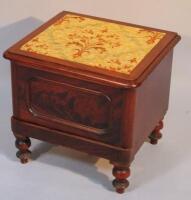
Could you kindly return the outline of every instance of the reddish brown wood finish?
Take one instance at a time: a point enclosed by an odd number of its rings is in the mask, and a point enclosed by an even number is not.
[[[163,123],[161,120],[150,135],[149,137],[151,145],[152,144],[157,144],[159,139],[161,139],[162,135],[163,134],[159,131],[163,128]]]
[[[159,135],[159,126],[155,127],[164,116],[168,108],[168,103],[172,62],[173,48],[180,38],[176,33],[166,31],[166,36],[143,60],[130,76],[118,73],[91,67],[79,64],[30,53],[23,52],[19,50],[20,46],[27,41],[64,15],[67,12],[63,12],[57,16],[9,49],[5,52],[4,56],[11,60],[13,104],[12,130],[17,140],[16,144],[20,151],[19,156],[22,162],[28,161],[27,155],[30,144],[30,137],[65,146],[108,159],[114,165],[113,174],[116,178],[113,183],[117,192],[122,193],[128,185],[127,179],[130,174],[129,167],[136,153],[152,131],[152,143]]]
[[[21,138],[17,137],[19,138],[16,138],[15,145],[19,150],[16,155],[20,160],[22,164],[24,164],[28,162],[31,152],[29,150],[30,145],[31,147],[31,142],[29,138],[28,137],[24,138],[23,137]]]
[[[15,86],[14,91],[16,108],[13,115],[22,120],[41,125],[51,128],[63,131],[71,132],[74,134],[101,141],[111,144],[119,145],[121,136],[115,132],[120,133],[121,119],[123,108],[123,97],[125,94],[125,90],[113,88],[110,87],[85,81],[81,81],[64,76],[57,75],[33,69],[29,70],[25,67],[14,63],[12,63],[12,72]],[[70,91],[70,94],[66,96],[66,92]]]
[[[117,193],[124,193],[125,189],[129,186],[129,181],[127,179],[130,175],[130,168],[128,167],[118,166],[114,166],[113,171],[112,170],[113,175],[115,178],[112,183],[114,187],[115,188]]]
[[[134,100],[135,98],[134,105],[134,120],[132,124],[133,128],[133,138],[132,143],[134,153],[136,153],[141,146],[143,142],[150,134],[154,129],[158,123],[162,119],[163,119],[167,111],[168,107],[170,87],[171,70],[172,66],[172,61],[173,51],[170,51],[164,58],[155,68],[152,73],[147,78],[138,88],[133,89],[135,95]],[[124,139],[125,142],[128,139]],[[127,146],[129,145],[125,144]]]

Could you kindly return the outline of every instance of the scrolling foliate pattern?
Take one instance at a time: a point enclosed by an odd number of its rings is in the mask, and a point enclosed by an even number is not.
[[[150,52],[152,48],[156,46],[160,40],[164,37],[165,33],[147,29],[143,29],[131,26],[123,25],[90,18],[71,14],[66,14],[38,35],[26,43],[21,48],[21,50],[38,54],[49,56],[56,58],[88,65],[91,67],[97,67],[126,74],[130,74],[145,56]]]

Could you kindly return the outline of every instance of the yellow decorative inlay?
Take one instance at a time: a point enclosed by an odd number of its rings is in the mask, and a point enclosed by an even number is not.
[[[21,48],[21,50],[43,55],[84,64],[91,66],[119,72],[126,74],[130,74],[140,62],[160,40],[164,37],[165,33],[129,26],[94,19],[71,14],[67,14],[46,29],[31,40],[24,44]]]

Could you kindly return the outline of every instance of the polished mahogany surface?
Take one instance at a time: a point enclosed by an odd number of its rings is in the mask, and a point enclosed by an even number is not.
[[[11,47],[4,53],[4,57],[11,61],[13,104],[12,130],[16,138],[16,146],[19,150],[17,154],[22,163],[26,163],[30,154],[29,148],[31,144],[30,138],[35,138],[48,142],[65,146],[94,155],[108,159],[114,166],[113,173],[115,177],[113,185],[118,193],[123,193],[130,183],[126,180],[130,174],[130,165],[138,151],[146,139],[150,139],[151,144],[156,144],[162,135],[160,130],[163,126],[162,121],[168,108],[173,48],[181,38],[177,33],[120,22],[64,11]],[[143,36],[135,39],[140,45],[142,54],[128,55],[129,49],[120,50],[120,45],[124,46],[129,45],[134,49],[139,47],[134,43],[125,44],[122,33],[132,37]],[[88,23],[89,27],[96,26],[95,30],[83,29],[80,36],[66,31],[76,31],[80,23]],[[59,30],[69,36],[66,42]],[[104,43],[108,36],[112,39]],[[75,25],[73,30],[70,22]],[[51,33],[54,39],[50,41]],[[63,52],[58,49],[65,48]],[[103,35],[98,35],[101,30]],[[126,39],[132,42],[132,38]],[[64,39],[63,44],[59,43]],[[125,61],[128,65],[124,66]]]

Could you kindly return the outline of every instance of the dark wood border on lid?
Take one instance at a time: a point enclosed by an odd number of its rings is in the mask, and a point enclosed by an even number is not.
[[[61,74],[64,74],[73,77],[86,80],[90,80],[99,83],[108,83],[114,86],[119,87],[123,87],[127,88],[132,87],[137,87],[148,75],[154,68],[163,58],[176,44],[180,39],[180,37],[177,33],[158,29],[143,26],[122,22],[91,16],[67,11],[63,11],[54,17],[34,31],[28,35],[11,47],[4,53],[4,57],[11,60],[19,63],[25,66]],[[46,56],[41,55],[30,52],[21,51],[20,48],[23,44],[30,40],[66,14],[74,14],[99,20],[125,25],[141,28],[167,33],[162,40],[149,52],[132,72],[128,75],[117,72],[107,70],[96,67],[91,67],[87,65]]]

